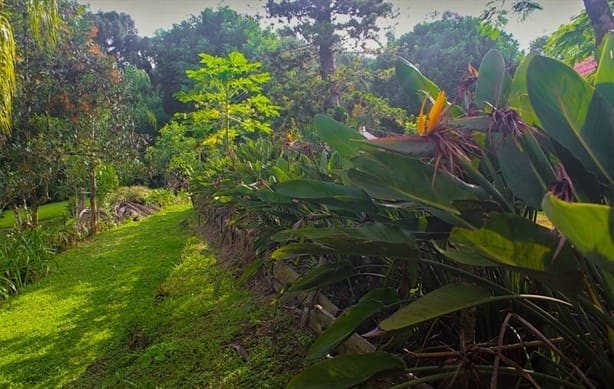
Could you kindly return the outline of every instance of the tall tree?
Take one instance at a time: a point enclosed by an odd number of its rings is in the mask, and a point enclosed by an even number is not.
[[[119,13],[115,11],[104,12],[100,11],[95,14],[91,15],[94,24],[97,30],[94,40],[99,46],[105,49],[107,53],[116,57],[119,64],[130,64],[147,71],[151,71],[151,64],[149,60],[146,56],[146,51],[150,42],[149,38],[143,38],[139,36],[134,21],[131,16],[123,12]]]
[[[170,30],[158,32],[152,40],[151,45],[146,54],[154,60],[155,66],[151,73],[152,84],[160,89],[164,110],[167,116],[159,119],[159,123],[164,124],[175,112],[186,112],[191,109],[190,105],[182,103],[173,96],[182,89],[186,90],[190,88],[190,83],[185,76],[188,69],[194,70],[199,67],[199,53],[206,53],[216,56],[224,56],[235,50],[246,54],[248,59],[255,59],[253,41],[261,39],[266,33],[262,31],[256,19],[240,15],[227,7],[216,9],[204,9],[200,14],[173,26]]]
[[[482,14],[482,19],[488,22],[491,22],[498,26],[505,25],[508,21],[507,16],[510,11],[514,14],[520,15],[523,21],[528,15],[534,11],[543,9],[539,0],[514,0],[510,2],[506,2],[506,0],[490,0]],[[604,35],[609,31],[614,30],[614,16],[612,12],[611,0],[583,0],[583,3],[595,33],[595,46],[599,46]]]
[[[268,16],[279,18],[280,23],[296,21],[293,31],[318,49],[320,68],[320,74],[323,80],[328,81],[335,71],[335,47],[345,38],[364,44],[368,41],[377,40],[377,33],[380,29],[376,23],[378,18],[394,16],[392,4],[381,0],[338,0],[334,1],[324,0],[268,0],[266,6]],[[325,101],[325,109],[339,105],[339,95],[336,91],[332,91],[331,96]]]
[[[402,57],[417,65],[424,74],[435,82],[451,96],[455,97],[460,81],[466,73],[469,64],[477,68],[485,54],[491,49],[496,48],[503,54],[506,64],[513,69],[519,61],[521,55],[517,41],[508,34],[488,25],[483,25],[477,17],[462,17],[453,13],[444,13],[441,19],[416,25],[412,31],[405,34],[389,44],[387,51],[377,58],[376,67],[380,69],[388,69],[394,66],[397,55]],[[399,87],[393,74],[387,73],[381,83],[374,84],[375,92],[382,96],[390,98],[392,105],[408,108],[411,112],[416,113],[420,105],[419,101],[410,99]]]
[[[595,31],[595,43],[598,48],[605,34],[609,31],[614,30],[614,18],[608,0],[583,0],[586,10]]]

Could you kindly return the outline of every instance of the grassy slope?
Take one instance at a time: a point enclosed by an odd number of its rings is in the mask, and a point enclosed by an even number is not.
[[[234,283],[232,276],[214,265],[215,257],[199,240],[192,238],[184,220],[193,212],[185,207],[175,207],[137,223],[129,224],[101,234],[77,248],[61,254],[55,259],[55,273],[31,287],[0,310],[0,386],[21,387],[56,387],[66,385],[73,387],[113,386],[178,387],[192,386],[219,387],[281,387],[296,371],[308,340],[295,327],[291,319],[282,314],[274,315],[271,308]],[[232,345],[240,345],[250,354],[246,363]]]
[[[68,201],[60,201],[62,202],[51,203],[43,205],[39,207],[39,221],[44,222],[62,218],[66,215],[68,218]],[[6,228],[11,227],[16,223],[14,212],[13,210],[6,210],[0,218],[0,228]]]

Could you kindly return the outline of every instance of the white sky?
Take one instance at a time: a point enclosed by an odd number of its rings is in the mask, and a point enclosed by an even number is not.
[[[160,28],[167,29],[206,8],[215,8],[227,5],[240,13],[253,15],[258,14],[265,16],[264,0],[78,0],[84,4],[89,3],[92,11],[101,10],[105,11],[114,10],[127,13],[131,15],[141,36],[152,36],[155,31]],[[537,11],[524,22],[517,22],[515,17],[511,17],[506,30],[518,40],[522,49],[528,49],[530,41],[542,35],[553,32],[559,25],[568,23],[571,17],[579,13],[583,6],[582,0],[540,0],[544,10]],[[389,0],[398,8],[400,15],[392,23],[396,23],[395,32],[397,37],[406,32],[411,31],[414,25],[422,21],[429,20],[431,15],[434,11],[441,12],[448,10],[464,15],[478,16],[485,7],[487,0],[441,0],[437,1],[419,0]]]

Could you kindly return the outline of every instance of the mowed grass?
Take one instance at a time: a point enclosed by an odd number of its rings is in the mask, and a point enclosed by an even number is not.
[[[275,313],[271,306],[236,284],[232,275],[216,265],[215,255],[199,240],[193,237],[188,225],[193,211],[185,206],[174,206],[137,223],[131,223],[101,234],[75,248],[55,257],[53,273],[42,281],[29,287],[0,310],[0,387],[175,387],[282,387],[299,368],[308,338],[286,314]],[[243,356],[237,350],[247,352]]]
[[[39,207],[39,222],[45,224],[50,222],[62,220],[66,217],[69,217],[68,212],[68,201],[61,201],[58,202],[46,204]],[[0,216],[0,229],[12,227],[16,222],[15,214],[13,210],[5,210]]]

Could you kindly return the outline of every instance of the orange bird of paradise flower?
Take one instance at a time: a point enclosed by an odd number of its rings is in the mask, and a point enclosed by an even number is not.
[[[427,136],[431,134],[437,127],[443,114],[446,107],[446,95],[444,91],[440,91],[435,101],[428,114],[424,114],[424,109],[427,99],[424,100],[419,113],[417,120],[417,128],[419,136]]]

